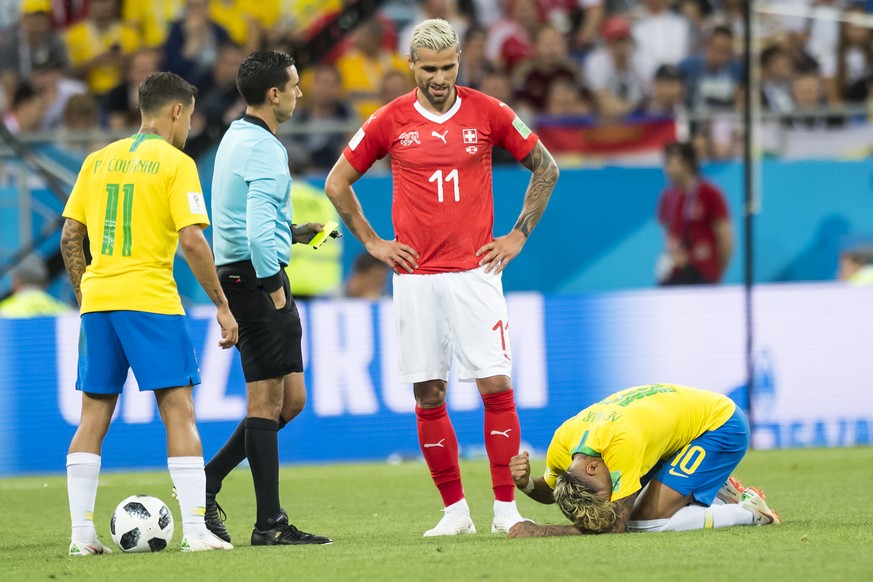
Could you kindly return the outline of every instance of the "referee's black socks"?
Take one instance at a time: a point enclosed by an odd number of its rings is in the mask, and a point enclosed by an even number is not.
[[[279,486],[278,437],[279,424],[276,420],[249,417],[245,421],[245,452],[248,459],[252,475],[256,497],[257,507],[257,520],[256,527],[263,531],[269,529],[267,520],[276,516],[281,510],[279,495]]]
[[[245,437],[246,419],[243,419],[223,446],[205,466],[206,478],[206,493],[210,495],[216,495],[220,492],[223,480],[246,458]],[[283,429],[289,422],[280,417],[278,421],[278,430]]]

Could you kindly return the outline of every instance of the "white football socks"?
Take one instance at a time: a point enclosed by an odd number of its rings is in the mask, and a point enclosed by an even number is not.
[[[648,532],[671,531],[684,531],[747,525],[754,525],[754,513],[736,504],[715,505],[708,507],[696,504],[691,504],[680,509],[670,519],[664,519],[629,522],[628,529],[632,531]]]
[[[93,516],[101,464],[101,457],[96,454],[81,452],[67,454],[66,466],[67,470],[67,485],[72,525],[71,539],[81,542],[91,542],[96,540],[96,532],[93,521]]]
[[[206,481],[203,457],[192,457],[168,457],[168,467],[178,498],[182,517],[183,535],[198,538],[207,537],[207,529],[204,522],[205,504],[205,485]]]

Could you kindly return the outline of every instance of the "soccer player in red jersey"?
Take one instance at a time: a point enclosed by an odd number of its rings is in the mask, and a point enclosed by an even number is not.
[[[532,131],[504,103],[473,90],[455,85],[460,57],[458,35],[444,20],[430,19],[414,27],[408,60],[418,87],[375,112],[351,140],[327,178],[326,192],[349,229],[373,255],[394,269],[394,301],[400,349],[400,381],[414,384],[419,443],[446,509],[442,519],[425,537],[476,532],[461,485],[457,439],[446,410],[447,378],[454,354],[461,380],[475,380],[484,403],[484,431],[495,499],[492,532],[505,532],[522,519],[514,502],[514,483],[507,464],[519,452],[520,432],[511,382],[511,357],[507,311],[501,284],[502,270],[517,256],[545,209],[559,174],[555,161]],[[492,147],[505,147],[532,172],[521,213],[513,229],[505,236],[493,237]],[[390,154],[394,184],[392,216],[396,240],[381,240],[364,216],[352,186],[378,159]]]

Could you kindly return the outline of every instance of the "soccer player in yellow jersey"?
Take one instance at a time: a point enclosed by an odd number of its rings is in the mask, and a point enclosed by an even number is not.
[[[777,514],[768,507],[761,492],[751,487],[744,488],[731,474],[749,448],[750,430],[746,415],[726,396],[690,387],[671,384],[652,384],[625,389],[585,409],[557,428],[547,453],[545,474],[541,477],[532,478],[527,451],[514,457],[510,466],[516,486],[533,499],[542,503],[556,503],[573,525],[540,525],[529,522],[517,523],[509,532],[510,537],[530,537],[642,531],[678,531],[742,525],[765,525],[781,522]]]
[[[155,73],[146,78],[139,88],[142,127],[136,135],[113,143],[87,157],[63,213],[66,218],[61,237],[61,252],[81,310],[77,389],[82,392],[82,419],[70,445],[67,461],[68,491],[72,523],[71,557],[109,553],[97,539],[93,516],[104,439],[129,369],[133,370],[141,390],[153,390],[167,433],[168,467],[179,498],[183,524],[182,551],[229,549],[233,547],[211,534],[205,527],[205,476],[201,444],[194,417],[192,386],[200,383],[199,370],[172,271],[174,255],[179,242],[194,275],[219,310],[217,316],[222,331],[221,348],[231,348],[238,340],[238,328],[215,272],[211,251],[202,232],[209,221],[194,160],[180,151],[188,136],[196,89],[173,73]],[[86,266],[83,243],[87,234],[92,262]]]

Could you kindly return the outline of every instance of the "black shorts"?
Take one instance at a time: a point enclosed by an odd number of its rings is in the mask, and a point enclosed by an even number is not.
[[[290,373],[303,371],[303,362],[301,346],[302,327],[298,311],[291,293],[287,274],[281,270],[282,285],[286,298],[286,305],[281,310],[276,309],[269,294],[259,286],[254,267],[250,261],[242,261],[218,267],[218,277],[231,311],[239,325],[239,341],[237,347],[240,352],[243,371],[247,383],[284,376]]]

